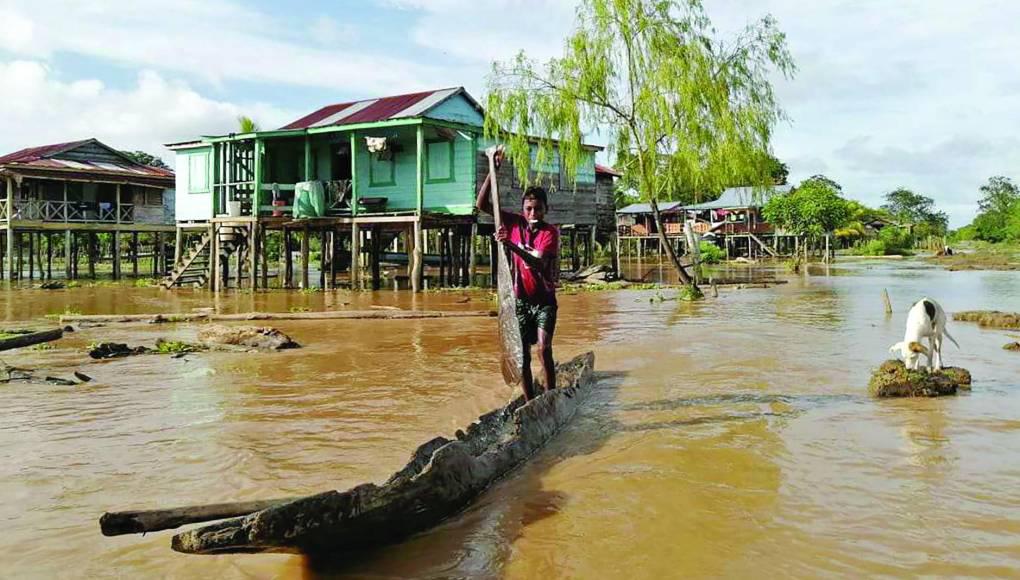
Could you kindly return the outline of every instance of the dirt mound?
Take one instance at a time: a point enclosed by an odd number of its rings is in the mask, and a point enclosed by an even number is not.
[[[971,384],[971,375],[966,369],[955,367],[947,367],[932,373],[921,371],[908,370],[901,360],[887,360],[873,373],[869,386],[869,392],[876,397],[933,397],[957,394],[958,389],[969,389]]]
[[[198,337],[201,343],[208,347],[221,347],[226,346],[260,350],[277,350],[300,347],[289,336],[274,328],[268,327],[211,325],[204,328],[199,332]]]
[[[977,310],[979,311],[966,311],[958,312],[953,314],[953,319],[958,321],[975,322],[983,327],[1013,329],[1020,329],[1020,313],[1012,313],[1006,312]]]

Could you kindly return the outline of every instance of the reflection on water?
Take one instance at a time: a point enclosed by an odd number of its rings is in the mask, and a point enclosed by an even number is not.
[[[82,352],[92,340],[150,344],[158,337],[193,339],[198,329],[185,325],[127,325],[83,329],[54,344],[55,350],[2,353],[6,362],[64,377],[78,368],[96,379],[82,386],[8,385],[0,387],[0,518],[5,522],[3,570],[16,577],[561,577],[769,576],[1010,575],[1020,566],[1020,358],[1001,349],[1005,334],[951,322],[963,349],[947,346],[946,361],[974,372],[974,392],[949,399],[874,401],[865,396],[869,373],[901,337],[907,308],[922,295],[934,297],[950,311],[981,308],[1020,310],[1020,280],[1016,272],[947,272],[916,262],[842,261],[766,290],[721,289],[719,298],[696,304],[654,300],[656,290],[563,295],[555,349],[560,360],[591,348],[597,352],[598,389],[566,431],[519,472],[494,486],[471,509],[431,531],[348,562],[311,561],[287,555],[197,557],[172,554],[167,533],[111,538],[101,537],[95,520],[104,510],[171,506],[313,493],[387,478],[422,440],[452,431],[512,396],[499,377],[492,319],[392,321],[282,321],[277,325],[305,347],[273,354],[207,353],[176,359],[149,356],[91,363]],[[85,313],[175,312],[210,307],[223,311],[368,308],[372,306],[486,310],[492,307],[484,293],[289,293],[229,294],[133,288],[85,288],[61,291],[13,290],[0,294],[0,310],[14,326],[72,307]],[[735,266],[712,273],[718,280],[786,276],[781,270]],[[895,312],[886,318],[880,296],[887,289]],[[627,267],[642,274],[658,265],[634,262]],[[653,275],[670,282],[668,267]]]

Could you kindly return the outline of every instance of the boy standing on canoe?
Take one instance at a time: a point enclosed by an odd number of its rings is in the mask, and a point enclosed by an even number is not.
[[[556,381],[552,345],[557,315],[556,287],[559,271],[559,234],[557,228],[543,221],[548,208],[547,191],[539,186],[527,187],[522,197],[522,214],[501,211],[502,226],[495,234],[496,240],[503,244],[513,255],[513,283],[516,299],[516,313],[523,343],[523,366],[521,376],[525,397],[528,401],[536,395],[531,367],[531,345],[537,344],[547,390],[556,388]],[[492,216],[491,181],[496,177],[490,173],[479,189],[475,207]],[[486,151],[498,169],[502,161],[503,154],[501,149]]]

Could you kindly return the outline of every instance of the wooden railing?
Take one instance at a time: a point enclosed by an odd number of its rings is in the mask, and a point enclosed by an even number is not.
[[[751,233],[754,234],[769,234],[773,233],[774,229],[772,225],[767,223],[759,223],[751,224],[736,222],[728,222],[715,232],[730,235],[739,235]]]
[[[18,220],[26,220],[52,222],[91,222],[118,223],[118,210],[116,205],[112,203],[99,204],[94,202],[42,200],[21,200],[13,203],[13,219]],[[134,219],[134,204],[121,204],[120,209],[119,223],[132,223]],[[0,202],[0,220],[8,220],[6,204]]]

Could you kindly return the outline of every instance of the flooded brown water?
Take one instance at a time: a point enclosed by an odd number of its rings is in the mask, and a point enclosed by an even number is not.
[[[951,311],[986,308],[1020,311],[1020,272],[945,272],[916,262],[854,262],[788,279],[790,283],[763,290],[722,289],[720,297],[696,304],[654,301],[655,290],[562,295],[555,353],[560,360],[593,348],[601,376],[596,393],[568,429],[528,465],[486,492],[472,508],[436,529],[345,563],[314,566],[300,557],[284,555],[186,556],[169,550],[170,532],[106,538],[97,529],[101,512],[298,495],[386,479],[418,444],[438,434],[447,435],[512,395],[500,382],[493,319],[390,321],[282,321],[277,325],[305,347],[273,354],[204,353],[177,359],[150,357],[93,362],[84,355],[86,344],[108,340],[149,345],[158,337],[189,339],[196,327],[144,324],[83,329],[43,350],[0,353],[6,363],[64,377],[79,369],[96,379],[85,386],[0,385],[0,569],[7,578],[301,578],[305,577],[398,578],[629,578],[707,576],[1010,576],[1020,568],[1020,355],[1002,350],[1009,334],[957,322],[949,327],[964,349],[947,346],[946,362],[970,368],[976,378],[972,393],[940,400],[874,401],[865,395],[869,373],[902,335],[906,307],[926,293]],[[86,313],[184,312],[214,306],[222,311],[363,308],[369,304],[438,309],[488,309],[484,294],[288,293],[212,297],[202,292],[110,287],[56,291],[21,289],[0,293],[0,311],[11,326],[72,307]],[[887,319],[881,304],[881,289],[888,288],[897,312]]]

